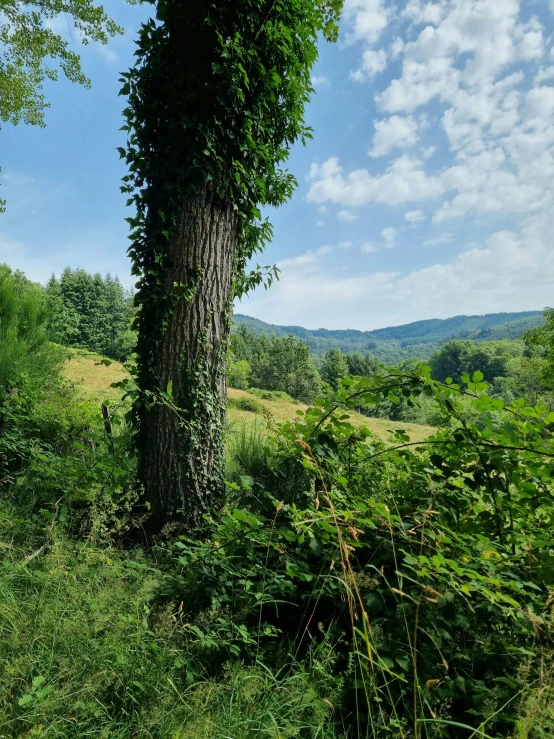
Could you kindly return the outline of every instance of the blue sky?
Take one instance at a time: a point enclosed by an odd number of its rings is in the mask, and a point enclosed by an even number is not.
[[[553,303],[554,251],[551,244],[554,231],[554,0],[346,0],[340,43],[323,46],[312,78],[317,91],[306,113],[315,137],[306,147],[294,147],[289,164],[300,184],[291,202],[271,214],[276,236],[259,262],[279,264],[282,279],[268,291],[258,290],[237,306],[237,310],[270,322],[318,327],[369,329],[427,318],[498,311],[538,309]],[[0,218],[0,258],[42,282],[67,265],[117,274],[130,286],[124,199],[118,189],[124,169],[115,148],[122,143],[118,73],[132,64],[133,36],[150,8],[130,7],[112,0],[105,6],[128,32],[105,47],[83,48],[83,64],[94,85],[87,91],[63,81],[45,88],[52,105],[46,115],[47,129],[6,126],[0,133],[1,193],[8,201],[8,212]]]

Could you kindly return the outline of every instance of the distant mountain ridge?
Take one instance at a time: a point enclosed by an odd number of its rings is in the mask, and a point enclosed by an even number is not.
[[[388,327],[371,331],[318,329],[312,330],[297,326],[283,326],[266,323],[260,320],[241,314],[235,314],[234,319],[235,325],[246,324],[250,329],[263,334],[282,336],[292,334],[304,340],[315,354],[323,354],[330,348],[339,348],[344,352],[369,351],[378,356],[382,361],[391,362],[412,356],[427,358],[442,344],[453,339],[468,339],[478,342],[488,340],[515,339],[521,338],[525,332],[543,324],[543,311],[526,311],[524,312],[502,313],[469,316],[461,315],[446,319],[434,319],[419,321],[399,326]]]

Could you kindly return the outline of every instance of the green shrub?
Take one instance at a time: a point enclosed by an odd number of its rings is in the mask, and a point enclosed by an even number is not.
[[[258,478],[267,474],[268,467],[265,449],[267,432],[259,426],[244,424],[231,426],[228,430],[226,440],[226,480],[231,483],[240,484],[243,476],[248,476]]]
[[[283,424],[265,446],[267,465],[259,480],[242,478],[225,511],[215,519],[212,537],[204,541],[181,539],[175,548],[178,570],[166,579],[165,596],[180,600],[188,632],[188,649],[215,669],[229,659],[251,660],[255,655],[270,667],[278,666],[284,652],[299,656],[323,635],[332,643],[343,683],[334,718],[349,724],[355,736],[409,736],[417,726],[419,737],[509,736],[534,695],[533,686],[553,654],[550,591],[554,582],[552,523],[554,519],[550,475],[554,446],[548,428],[554,419],[547,412],[518,405],[504,411],[501,402],[488,396],[480,374],[465,378],[467,390],[435,384],[426,373],[418,376],[387,375],[368,380],[344,380],[335,403],[322,401],[294,423]],[[415,449],[405,433],[398,431],[390,449],[347,422],[340,409],[357,404],[362,396],[377,402],[422,394],[434,398],[446,428]],[[292,497],[284,487],[282,472],[293,464],[306,475]],[[546,707],[542,724],[549,721]]]
[[[254,398],[250,397],[232,397],[228,398],[228,407],[261,415],[265,409],[264,405]]]
[[[250,388],[248,392],[258,398],[263,399],[261,400],[278,401],[292,403],[295,402],[290,395],[283,391],[273,390],[266,390],[258,388]]]

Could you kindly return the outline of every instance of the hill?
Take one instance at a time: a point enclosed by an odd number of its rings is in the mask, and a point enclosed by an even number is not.
[[[295,402],[284,393],[261,392],[255,395],[245,391],[228,388],[229,402],[228,424],[230,433],[234,433],[245,427],[250,428],[257,427],[262,433],[268,427],[265,417],[272,418],[278,423],[295,419],[297,410],[308,407]],[[108,366],[100,364],[101,356],[91,353],[74,354],[65,366],[65,375],[75,386],[79,395],[84,399],[99,405],[106,400],[116,407],[121,400],[121,391],[111,387],[112,383],[120,381],[128,376],[127,370],[119,363],[114,361]],[[377,438],[386,441],[390,438],[390,432],[400,429],[404,429],[412,441],[422,441],[434,431],[430,426],[371,418],[355,413],[350,413],[352,423],[357,426],[367,426]]]
[[[347,353],[357,351],[368,351],[378,356],[381,361],[393,363],[412,356],[427,358],[442,344],[453,339],[470,339],[476,342],[488,340],[517,339],[530,329],[543,324],[543,316],[541,311],[526,311],[528,312],[500,313],[468,316],[462,315],[446,319],[432,319],[370,331],[317,329],[312,330],[297,326],[284,326],[269,324],[257,319],[240,314],[235,314],[234,319],[235,325],[245,324],[248,328],[259,333],[281,336],[292,334],[304,340],[315,355],[324,354],[329,348],[338,348]]]

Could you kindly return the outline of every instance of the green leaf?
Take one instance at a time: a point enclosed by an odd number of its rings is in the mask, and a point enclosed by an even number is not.
[[[482,372],[480,371],[475,371],[473,374],[473,382],[475,383],[479,383],[483,381],[484,380],[484,376]]]

